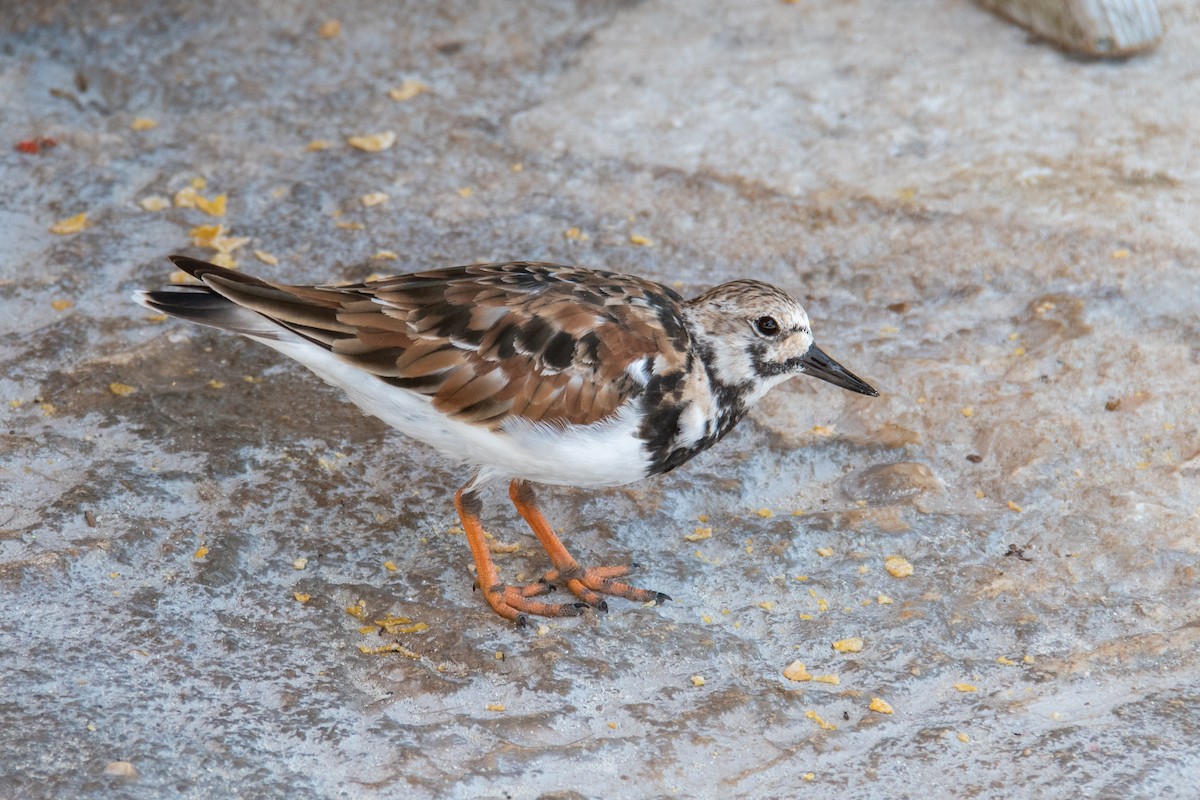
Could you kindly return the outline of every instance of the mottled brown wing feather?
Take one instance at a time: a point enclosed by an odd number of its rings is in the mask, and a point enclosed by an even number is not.
[[[680,314],[680,297],[662,285],[629,276],[529,261],[432,270],[351,286],[305,287],[272,284],[206,265],[200,277],[210,288],[235,302],[270,317],[387,382],[429,396],[437,410],[465,421],[496,428],[509,416],[551,423],[588,424],[610,416],[641,389],[628,367],[648,359],[651,373],[681,369],[689,344]]]

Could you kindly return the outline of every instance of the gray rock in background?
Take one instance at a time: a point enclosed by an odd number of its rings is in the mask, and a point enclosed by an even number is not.
[[[1200,377],[1200,150],[1200,14],[1192,3],[1164,4],[1170,36],[1153,56],[1124,63],[1077,62],[960,2],[706,2],[394,4],[9,2],[0,40],[0,402],[0,797],[604,797],[1190,797],[1200,776],[1198,384]],[[547,512],[580,558],[641,563],[640,582],[676,598],[660,609],[613,602],[612,613],[517,631],[494,616],[471,590],[470,558],[450,501],[466,472],[360,414],[303,369],[234,336],[148,319],[127,294],[167,283],[172,251],[212,257],[188,232],[211,223],[252,241],[232,253],[243,269],[288,282],[334,281],[479,260],[538,258],[637,272],[691,293],[735,275],[764,276],[804,298],[824,349],[882,389],[875,401],[801,379],[780,388],[720,446],[668,476],[609,492],[545,491]],[[505,577],[538,576],[547,563],[499,491],[489,498],[491,530],[518,551],[497,557]],[[225,218],[191,208],[143,211],[145,197],[171,197],[200,177],[202,197],[228,196]],[[346,137],[394,130],[396,145],[376,154],[349,148]],[[789,681],[782,672],[794,659],[841,684]],[[369,624],[392,614],[429,627],[390,635]],[[387,94],[409,77],[430,90],[399,102]],[[38,156],[12,149],[37,136],[59,142]],[[60,236],[50,226],[83,212],[89,226]],[[883,567],[896,554],[915,567],[901,580]],[[861,653],[836,653],[832,641],[861,636]],[[895,713],[867,710],[879,696]]]

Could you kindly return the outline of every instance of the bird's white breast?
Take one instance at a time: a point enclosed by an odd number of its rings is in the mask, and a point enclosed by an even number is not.
[[[327,382],[345,391],[350,401],[408,436],[428,444],[454,459],[480,467],[480,480],[522,478],[539,483],[585,487],[619,486],[644,477],[650,463],[642,441],[637,435],[641,416],[632,403],[622,407],[614,417],[589,425],[560,425],[509,418],[498,432],[447,417],[435,409],[428,398],[389,384],[346,362],[324,348],[286,332],[278,340],[250,336],[303,364]]]

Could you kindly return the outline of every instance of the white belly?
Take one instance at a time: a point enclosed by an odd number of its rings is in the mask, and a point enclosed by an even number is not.
[[[636,412],[628,405],[608,420],[585,426],[556,426],[517,419],[507,420],[498,432],[449,418],[436,411],[428,398],[388,384],[346,362],[321,347],[299,337],[285,334],[280,340],[251,337],[300,362],[330,384],[342,389],[357,406],[412,438],[424,442],[452,458],[479,467],[480,481],[520,478],[539,483],[585,487],[619,486],[644,477],[649,463],[642,440],[636,436],[638,421]]]

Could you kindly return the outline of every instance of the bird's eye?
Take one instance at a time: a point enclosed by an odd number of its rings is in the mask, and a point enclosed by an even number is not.
[[[780,326],[776,319],[770,316],[762,316],[755,320],[752,324],[756,332],[761,335],[770,337],[777,335],[780,331]]]

